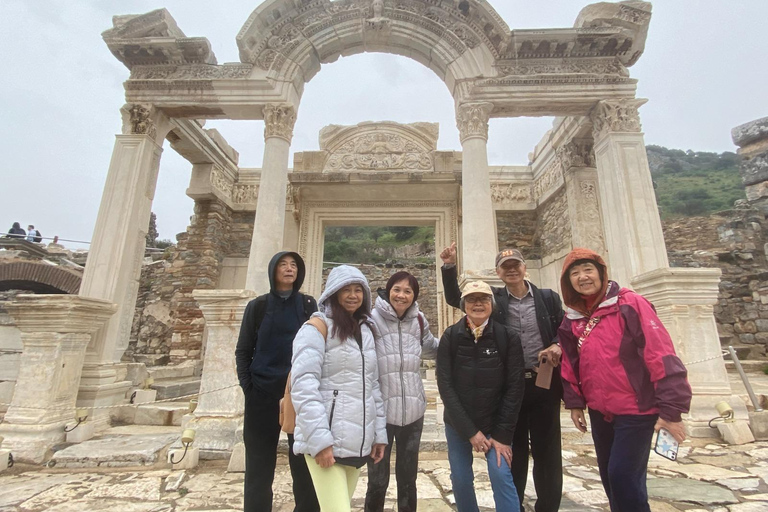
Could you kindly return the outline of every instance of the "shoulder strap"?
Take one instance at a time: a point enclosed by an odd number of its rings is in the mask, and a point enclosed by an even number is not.
[[[310,295],[300,294],[299,294],[302,300],[304,314],[306,319],[309,319],[313,313],[317,311],[317,304],[314,298]]]
[[[254,314],[255,314],[256,328],[257,332],[260,327],[266,314],[268,301],[268,296],[263,296],[256,299],[255,308]],[[262,297],[264,298],[259,301]]]
[[[311,325],[315,327],[320,333],[327,342],[327,326],[324,321],[317,317],[311,317],[306,323]]]
[[[421,313],[420,310],[417,314],[417,320],[419,324],[420,332],[420,343],[423,347],[424,327],[424,318]]]

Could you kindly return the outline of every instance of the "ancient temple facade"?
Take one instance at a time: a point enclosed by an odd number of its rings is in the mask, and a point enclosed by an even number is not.
[[[458,242],[462,280],[492,279],[499,230],[525,219],[539,228],[540,250],[528,255],[532,280],[556,289],[562,260],[573,247],[588,247],[606,255],[614,279],[647,295],[656,304],[683,360],[706,359],[689,370],[696,397],[689,424],[704,431],[714,402],[728,399],[741,417],[747,416],[744,405],[731,395],[711,308],[717,297],[718,269],[669,269],[643,138],[636,85],[628,70],[642,55],[652,13],[649,2],[631,1],[586,5],[570,28],[511,30],[487,2],[440,0],[267,0],[257,7],[236,36],[241,62],[219,65],[205,37],[187,37],[165,8],[142,15],[118,16],[102,37],[112,54],[128,68],[122,133],[118,133],[79,295],[23,297],[13,306],[24,345],[17,386],[0,432],[21,460],[42,461],[76,406],[90,408],[98,426],[109,424],[108,406],[124,403],[131,385],[121,358],[128,345],[147,228],[163,150],[169,148],[190,162],[191,179],[187,194],[195,200],[195,220],[186,243],[197,259],[179,300],[198,306],[203,316],[178,321],[173,336],[206,336],[200,404],[184,425],[198,429],[198,444],[209,454],[231,450],[242,418],[242,394],[238,388],[233,353],[240,321],[247,300],[268,290],[267,265],[273,254],[282,249],[299,250],[307,262],[306,292],[320,295],[324,228],[336,225],[434,225],[436,248]],[[410,57],[436,72],[452,94],[461,145],[456,151],[437,151],[438,126],[427,123],[364,122],[355,126],[327,126],[319,135],[319,150],[290,155],[293,129],[305,85],[328,62],[361,52],[385,52]],[[487,146],[490,118],[554,115],[554,126],[542,137],[527,166],[493,167],[488,165]],[[261,169],[240,169],[237,152],[214,130],[205,130],[205,119],[263,120],[265,145]],[[439,329],[448,326],[455,313],[443,304],[439,312]],[[45,382],[32,393],[23,382]]]

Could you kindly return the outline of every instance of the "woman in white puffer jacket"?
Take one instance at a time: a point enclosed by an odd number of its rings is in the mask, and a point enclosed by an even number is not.
[[[322,512],[348,512],[361,467],[371,460],[377,464],[383,456],[387,441],[385,409],[379,386],[374,337],[368,322],[371,301],[368,283],[363,274],[354,267],[343,265],[332,269],[318,303],[318,310],[298,332],[293,342],[291,382],[291,397],[296,414],[294,453],[305,455]]]
[[[382,512],[390,476],[390,458],[393,440],[397,443],[396,458],[396,471],[398,508],[399,512],[411,512],[416,510],[417,497],[416,486],[419,448],[426,405],[425,395],[420,373],[421,359],[435,359],[439,340],[430,333],[429,324],[416,303],[419,290],[418,280],[408,272],[401,271],[394,274],[387,283],[385,291],[381,289],[371,316],[376,328],[376,348],[381,389],[386,408],[388,444],[381,463],[368,465],[368,487],[365,504],[365,512]]]

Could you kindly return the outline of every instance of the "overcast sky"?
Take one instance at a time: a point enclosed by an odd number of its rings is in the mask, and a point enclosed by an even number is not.
[[[0,142],[3,195],[0,201],[0,230],[6,231],[14,221],[36,225],[43,235],[87,241],[91,238],[116,133],[120,133],[119,109],[124,102],[122,82],[128,78],[128,70],[111,55],[99,34],[111,26],[111,15],[143,13],[166,6],[186,35],[208,37],[220,63],[239,61],[235,36],[259,2],[239,0],[0,0],[0,23],[5,61],[0,82]],[[647,144],[702,151],[736,151],[729,134],[733,126],[768,115],[768,107],[765,23],[768,18],[768,2],[761,0],[727,2],[720,0],[660,0],[655,2],[645,53],[629,73],[639,79],[638,96],[651,100],[640,111]],[[385,54],[361,54],[326,65],[306,87],[295,128],[292,151],[318,150],[318,131],[325,125],[387,120],[402,122],[430,121],[440,123],[439,149],[460,149],[452,99],[443,82],[427,68],[407,58]],[[153,209],[157,213],[160,237],[175,240],[175,234],[184,230],[192,213],[192,201],[185,195],[191,167],[166,144]],[[491,165],[527,164],[527,155],[552,123],[551,117],[491,121],[489,156]],[[571,0],[490,0],[511,29],[570,27],[586,1]],[[263,148],[263,122],[209,121],[206,127],[216,127],[239,153],[241,167],[260,167]],[[66,243],[70,248],[86,248],[80,244]]]

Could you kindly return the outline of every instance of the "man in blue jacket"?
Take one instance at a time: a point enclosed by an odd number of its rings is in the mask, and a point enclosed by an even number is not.
[[[279,252],[272,257],[269,267],[270,292],[253,299],[246,307],[235,352],[238,377],[245,396],[245,409],[243,434],[246,451],[246,465],[244,489],[244,512],[271,512],[273,495],[272,487],[276,465],[277,447],[280,433],[279,414],[280,400],[283,396],[291,366],[293,340],[300,327],[317,309],[315,298],[299,292],[305,276],[305,264],[296,252]],[[292,454],[293,436],[289,434],[289,462],[292,476],[295,505],[294,512],[319,512],[319,507],[312,482],[304,458]]]

